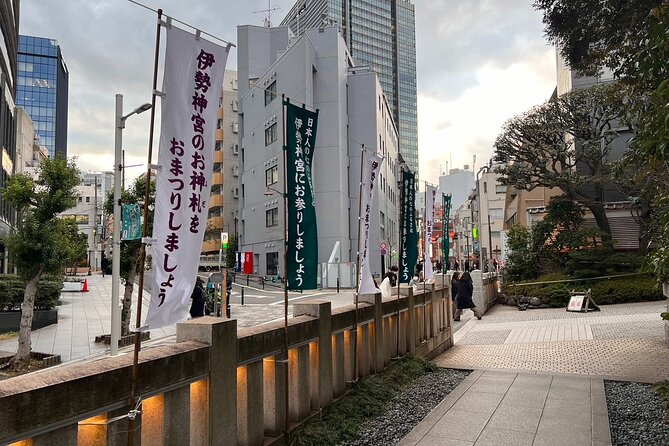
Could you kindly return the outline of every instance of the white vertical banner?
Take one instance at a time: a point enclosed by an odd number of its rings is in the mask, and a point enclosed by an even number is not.
[[[197,274],[202,243],[207,223],[218,107],[229,46],[223,47],[171,25],[166,30],[165,64],[161,103],[161,128],[158,163],[161,167],[156,179],[156,198],[153,231],[152,254],[153,279],[150,304],[145,324],[140,330],[146,330],[167,326],[186,319],[189,314],[189,301]]]
[[[432,246],[433,226],[435,214],[436,192],[436,186],[431,186],[426,184],[426,201],[425,205],[426,209],[425,218],[425,231],[424,238],[425,242],[424,247],[425,256],[424,275],[425,282],[434,280],[434,273],[432,265],[432,254],[431,250]]]
[[[375,187],[375,181],[381,165],[382,159],[376,153],[368,155],[367,150],[362,150],[362,175],[361,179],[362,185],[361,190],[360,236],[358,242],[359,263],[358,286],[358,294],[372,294],[380,292],[374,283],[369,264],[369,232],[372,200]]]

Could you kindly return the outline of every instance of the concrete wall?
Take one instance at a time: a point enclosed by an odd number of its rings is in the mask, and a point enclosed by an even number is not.
[[[330,302],[314,301],[296,304],[286,327],[280,322],[237,330],[236,321],[205,317],[177,324],[177,344],[160,346],[140,352],[137,392],[142,401],[141,413],[135,421],[135,444],[148,445],[262,445],[267,438],[280,436],[287,419],[299,423],[344,393],[356,370],[361,378],[381,371],[396,357],[410,354],[431,358],[452,346],[450,292],[447,281],[444,289],[433,285],[416,293],[409,287],[400,287],[400,295],[383,300],[380,295],[361,295],[357,318],[354,306],[332,309]],[[27,444],[122,445],[127,441],[130,384],[132,354],[50,369],[0,382],[0,444],[27,440]],[[286,361],[286,339],[289,347]]]

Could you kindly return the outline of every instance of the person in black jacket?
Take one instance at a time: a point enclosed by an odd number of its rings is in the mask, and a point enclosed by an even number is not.
[[[456,271],[453,274],[451,282],[451,296],[452,300],[453,318],[455,318],[456,304],[456,299],[458,292],[458,282],[460,277],[460,273]]]
[[[192,318],[201,317],[205,315],[205,311],[206,295],[205,291],[203,287],[203,283],[199,276],[197,277],[193,291],[191,296],[192,302],[190,310],[190,314]]]
[[[473,284],[471,276],[469,272],[464,272],[461,277],[458,283],[458,293],[456,299],[456,304],[457,308],[454,319],[455,321],[459,321],[463,309],[471,309],[479,321],[483,316],[477,311],[472,298],[473,294]]]

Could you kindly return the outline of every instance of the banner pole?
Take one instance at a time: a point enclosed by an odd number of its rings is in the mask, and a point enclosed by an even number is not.
[[[353,355],[353,363],[354,367],[353,382],[357,383],[359,378],[358,361],[358,350],[357,346],[358,342],[358,320],[359,298],[359,289],[361,273],[360,268],[360,250],[361,228],[362,195],[363,189],[363,174],[365,147],[362,143],[361,148],[360,175],[359,192],[358,223],[356,257],[356,273],[355,306],[354,323],[353,330],[354,334]]]
[[[401,312],[400,293],[400,283],[402,260],[402,255],[404,246],[403,243],[403,233],[404,211],[403,213],[405,196],[404,189],[404,169],[402,169],[400,179],[401,188],[400,189],[400,219],[399,236],[398,247],[399,251],[398,260],[397,289],[397,307],[396,346],[396,355],[395,359],[400,359],[400,331],[401,327],[400,316]]]
[[[157,18],[152,89],[152,94],[147,161],[146,182],[143,209],[143,217],[142,238],[146,238],[148,234],[148,216],[151,185],[151,169],[155,119],[156,109],[156,94],[158,71],[161,28],[162,9],[157,9]],[[141,317],[143,293],[146,252],[146,246],[143,239],[140,248],[137,309],[136,318],[136,328],[134,344],[130,399],[129,404],[131,410],[134,410],[137,403],[136,393],[138,369],[138,358],[141,347],[141,332],[138,330],[141,325]],[[127,444],[129,446],[133,446],[134,442],[134,418],[129,418]]]
[[[284,348],[285,356],[284,361],[285,367],[284,378],[285,398],[284,407],[285,413],[284,428],[286,440],[288,438],[289,426],[289,354],[288,331],[288,304],[289,300],[288,293],[288,207],[287,180],[287,157],[286,134],[286,113],[285,94],[282,94],[282,115],[283,163],[283,182],[284,189],[283,193],[284,203],[284,337]]]

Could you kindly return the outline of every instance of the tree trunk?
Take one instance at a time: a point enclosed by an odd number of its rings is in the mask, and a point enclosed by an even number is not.
[[[137,270],[137,260],[133,260],[130,265],[130,268],[128,272],[127,280],[125,281],[123,302],[121,318],[121,335],[124,336],[130,334],[129,328],[131,316],[132,300],[132,295],[134,287],[134,283]]]
[[[608,218],[605,211],[604,206],[600,203],[593,203],[591,204],[585,204],[589,209],[592,213],[596,221],[598,228],[602,231],[601,238],[603,246],[612,250],[613,246],[612,233]]]
[[[649,247],[652,237],[651,228],[653,220],[652,211],[651,206],[644,200],[640,205],[638,220],[639,222],[639,254],[644,256],[648,253]]]
[[[19,332],[18,347],[17,352],[10,362],[10,367],[15,367],[29,360],[31,349],[31,327],[32,323],[34,306],[38,284],[42,274],[42,267],[36,273],[26,284],[21,312],[21,316]]]

